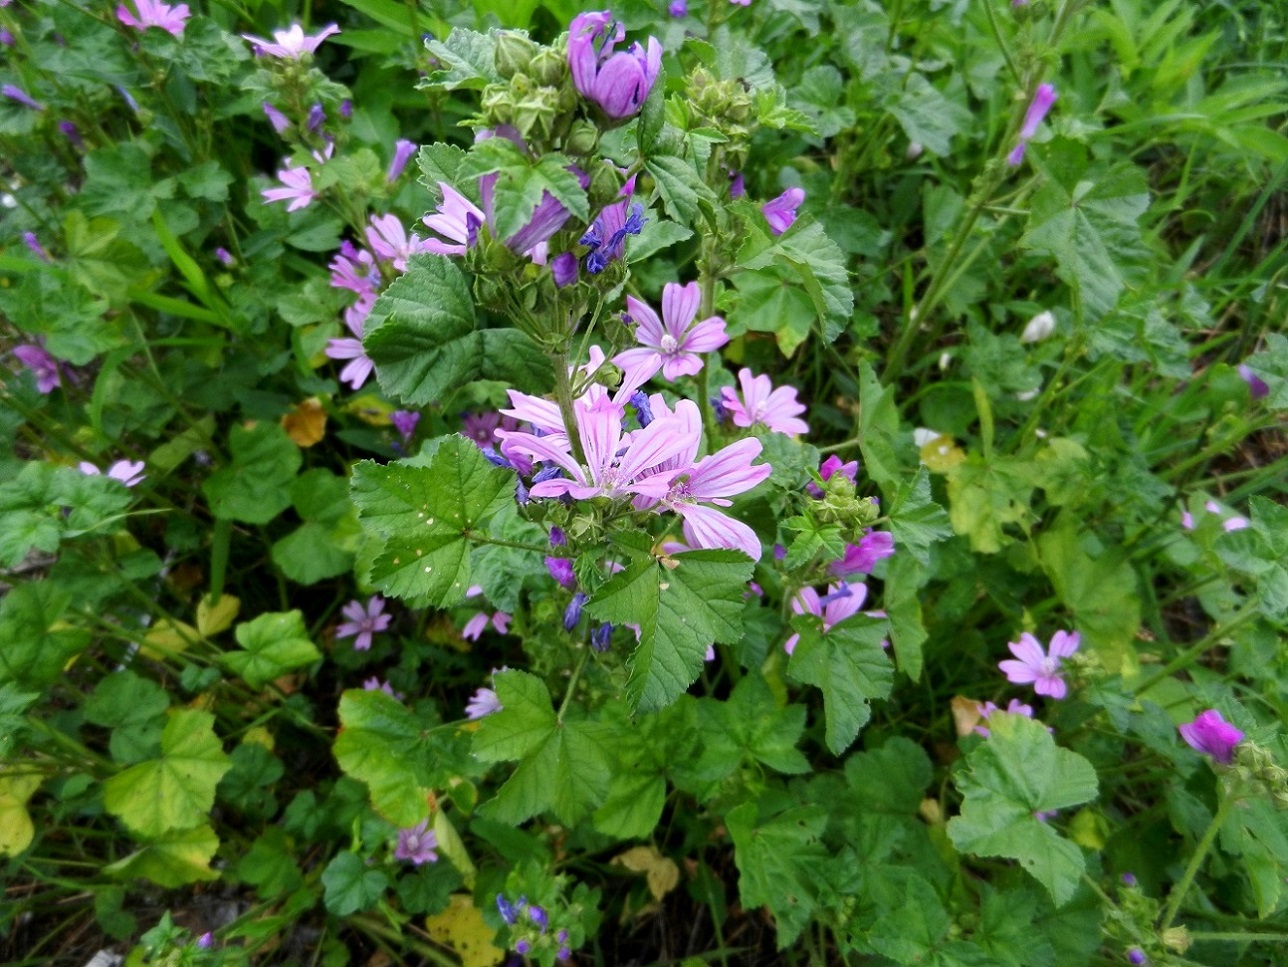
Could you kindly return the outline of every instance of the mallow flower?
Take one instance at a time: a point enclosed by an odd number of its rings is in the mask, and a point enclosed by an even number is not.
[[[409,862],[416,866],[429,862],[436,862],[438,858],[436,833],[428,828],[428,820],[423,820],[416,826],[399,830],[394,858]]]
[[[352,600],[342,608],[342,614],[347,620],[336,627],[335,638],[355,637],[354,648],[361,651],[370,649],[374,634],[385,631],[392,619],[392,615],[384,614],[385,601],[380,595],[373,595],[364,606],[360,600]]]
[[[685,285],[667,283],[662,291],[662,319],[645,303],[629,295],[626,300],[628,315],[637,324],[636,337],[642,347],[627,350],[617,355],[612,362],[620,368],[636,370],[636,380],[642,383],[661,370],[665,379],[673,381],[681,376],[695,375],[702,370],[703,361],[698,354],[715,351],[728,342],[723,319],[714,316],[695,323],[701,299],[701,292],[697,281]]]
[[[778,196],[762,205],[761,210],[769,224],[771,232],[776,236],[785,233],[792,225],[797,217],[797,210],[804,201],[806,196],[804,189],[797,187],[788,189]]]
[[[750,369],[743,367],[737,376],[743,393],[741,397],[730,387],[721,387],[722,404],[731,415],[735,425],[741,427],[763,426],[771,431],[794,435],[808,433],[808,425],[798,418],[807,408],[797,401],[795,387],[773,387],[769,375],[753,375]]]
[[[266,202],[289,201],[286,211],[291,212],[308,206],[317,197],[313,189],[310,170],[304,166],[281,170],[277,173],[282,187],[266,189],[260,193]]]
[[[615,20],[610,11],[580,13],[571,23],[568,42],[568,61],[576,89],[585,97],[598,105],[607,116],[614,119],[630,118],[640,110],[660,72],[662,47],[655,37],[649,37],[646,48],[635,42],[624,51],[614,52],[614,47],[625,38],[625,27]]]
[[[1210,709],[1199,714],[1193,722],[1180,725],[1178,731],[1185,742],[1192,748],[1211,757],[1215,762],[1228,765],[1232,762],[1234,749],[1244,737],[1244,733],[1233,725],[1224,721],[1218,710]]]
[[[1032,634],[1024,631],[1019,642],[1008,643],[1008,647],[1015,658],[999,662],[999,668],[1013,684],[1033,684],[1035,693],[1057,699],[1063,699],[1067,693],[1067,685],[1061,673],[1063,659],[1070,657],[1079,649],[1080,635],[1076,632],[1071,633],[1061,630],[1054,633],[1046,652]]]
[[[190,11],[187,4],[169,5],[158,0],[132,0],[137,13],[137,18],[125,3],[118,5],[116,12],[119,22],[142,32],[150,27],[157,27],[166,31],[176,37],[182,36]]]
[[[327,37],[340,33],[339,26],[333,23],[322,29],[317,35],[305,35],[300,24],[294,24],[286,30],[274,32],[272,42],[247,34],[241,34],[244,39],[251,43],[257,56],[272,56],[287,59],[300,59],[305,53],[312,54]]]
[[[346,324],[353,337],[332,338],[328,343],[324,353],[328,358],[348,361],[341,371],[340,381],[347,384],[355,391],[363,386],[374,370],[374,363],[366,353],[362,343],[363,326],[364,318],[346,313]]]
[[[834,626],[858,613],[866,599],[867,587],[863,583],[849,584],[841,582],[829,586],[827,594],[821,597],[813,587],[802,587],[793,598],[791,604],[793,612],[798,615],[811,614],[822,618],[822,629],[825,634]],[[799,642],[799,634],[792,634],[784,644],[784,649],[790,656]]]
[[[34,344],[26,344],[14,347],[13,353],[20,363],[32,373],[36,380],[38,393],[47,394],[62,384],[56,360],[41,346]]]
[[[120,460],[112,464],[107,471],[106,476],[119,482],[128,487],[133,487],[145,479],[144,469],[145,465],[143,461]],[[83,473],[89,475],[99,475],[101,472],[98,467],[86,461],[78,464],[78,469]]]
[[[1038,86],[1027,110],[1018,137],[1017,144],[1007,157],[1007,163],[1011,166],[1018,166],[1023,162],[1028,142],[1035,136],[1041,123],[1058,97],[1057,93],[1053,85],[1044,82]]]

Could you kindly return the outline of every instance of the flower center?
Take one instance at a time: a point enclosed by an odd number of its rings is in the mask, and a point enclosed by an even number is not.
[[[673,354],[677,351],[679,344],[675,337],[668,332],[661,337],[660,346],[663,352],[667,354]]]

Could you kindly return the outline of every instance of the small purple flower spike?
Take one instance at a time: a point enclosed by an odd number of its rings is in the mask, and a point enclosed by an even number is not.
[[[1263,398],[1268,395],[1270,390],[1268,384],[1263,380],[1249,367],[1245,364],[1240,364],[1237,368],[1239,375],[1247,384],[1254,400]]]

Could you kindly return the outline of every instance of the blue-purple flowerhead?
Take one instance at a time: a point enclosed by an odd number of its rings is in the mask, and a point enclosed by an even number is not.
[[[614,47],[625,38],[624,26],[615,21],[610,11],[582,13],[574,19],[570,27],[568,45],[568,61],[576,89],[585,97],[600,107],[604,114],[613,119],[629,118],[640,110],[660,72],[662,49],[656,38],[649,37],[646,48],[635,42],[624,51],[614,52]]]

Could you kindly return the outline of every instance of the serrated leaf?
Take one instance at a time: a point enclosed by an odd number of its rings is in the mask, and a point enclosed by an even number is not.
[[[166,889],[174,889],[191,883],[218,879],[219,874],[208,865],[218,849],[219,839],[210,825],[201,825],[196,828],[173,832],[152,840],[135,852],[103,868],[108,875],[119,879],[144,878]]]
[[[515,476],[490,464],[474,444],[457,435],[442,440],[428,467],[403,461],[382,466],[367,461],[355,465],[351,485],[363,529],[381,542],[381,549],[371,564],[368,579],[387,593],[416,602],[443,606],[461,601],[471,582],[469,534],[482,529],[496,512],[514,497]]]
[[[805,729],[806,711],[802,705],[779,706],[763,677],[750,674],[738,682],[727,700],[705,698],[698,700],[699,726],[703,746],[702,753],[693,769],[704,778],[717,781],[726,778],[745,763],[758,762],[784,774],[803,774],[810,771],[809,761],[796,747]]]
[[[1098,784],[1095,770],[1085,758],[1058,746],[1043,724],[1019,715],[1002,714],[989,718],[990,737],[967,754],[965,770],[954,779],[964,798],[960,815],[948,821],[948,835],[959,850],[983,857],[1001,856],[1015,859],[1048,890],[1057,907],[1071,899],[1085,866],[1081,850],[1036,816],[1088,802],[1097,795]]]
[[[657,155],[645,161],[645,169],[652,177],[667,214],[674,220],[686,226],[697,223],[700,214],[699,201],[705,201],[714,205],[715,197],[711,190],[703,181],[691,163],[684,158],[673,155]]]
[[[652,712],[673,703],[698,676],[709,644],[733,644],[742,636],[742,596],[754,568],[753,562],[740,552],[719,550],[689,551],[672,559],[673,567],[666,567],[651,557],[637,559],[598,590],[585,606],[589,615],[614,624],[633,623],[640,625],[640,640],[629,662],[631,673],[626,685],[626,698],[634,710]]]
[[[894,448],[894,440],[899,428],[899,419],[892,388],[881,385],[871,365],[865,362],[860,365],[859,396],[860,407],[858,433],[859,444],[866,472],[880,486],[887,499],[893,496],[901,482],[900,464]]]
[[[441,194],[440,183],[445,183],[455,188],[458,180],[458,172],[467,155],[463,149],[455,145],[444,143],[437,143],[421,147],[417,156],[417,164],[421,174],[419,181],[431,194],[441,204]]]
[[[788,664],[788,674],[798,681],[818,687],[823,692],[827,746],[833,754],[839,755],[851,744],[871,716],[870,700],[887,698],[893,686],[893,668],[881,645],[887,630],[887,621],[857,614],[823,632],[820,618],[813,615],[800,615],[793,618],[792,626],[800,636]]]
[[[484,34],[472,30],[456,27],[451,30],[445,42],[431,39],[426,44],[427,51],[440,67],[431,72],[425,84],[451,90],[462,88],[480,88],[501,79],[496,71],[495,58],[496,38],[494,34]]]
[[[320,659],[321,654],[308,636],[301,612],[295,610],[288,612],[263,614],[251,621],[238,625],[234,636],[244,650],[225,654],[224,662],[253,688],[260,688],[291,670],[302,667]]]
[[[814,305],[816,314],[823,323],[821,331],[828,341],[836,339],[848,324],[854,305],[854,295],[850,285],[845,256],[837,245],[827,236],[819,223],[805,219],[799,220],[787,233],[776,237],[768,234],[761,218],[757,219],[753,234],[738,253],[738,265],[742,268],[754,270],[776,265],[787,267],[794,271]]]
[[[350,851],[343,851],[335,856],[320,875],[324,890],[324,903],[329,912],[337,916],[346,916],[373,908],[383,895],[389,884],[389,878],[382,870],[368,867],[360,856]]]
[[[929,548],[935,543],[950,538],[953,532],[948,515],[932,498],[928,471],[925,466],[920,466],[913,480],[903,483],[888,510],[891,521],[891,530],[898,548],[910,554],[924,566],[929,560]]]
[[[380,295],[364,326],[363,346],[375,365],[381,390],[410,406],[433,403],[469,381],[486,378],[505,381],[521,389],[542,389],[550,374],[550,364],[534,341],[518,329],[476,329],[473,299],[462,271],[445,256],[422,254],[408,259],[408,269]]]
[[[884,106],[899,122],[910,141],[921,144],[930,152],[941,157],[949,157],[952,152],[951,139],[971,127],[974,121],[973,115],[962,104],[948,98],[931,84],[924,75],[914,72],[906,75],[886,100]]]
[[[290,504],[289,488],[302,462],[300,451],[279,424],[262,422],[250,427],[234,426],[230,432],[231,464],[216,471],[201,485],[213,512],[219,518],[257,524],[267,523]]]
[[[110,750],[116,762],[131,763],[146,759],[157,751],[154,743],[158,741],[169,704],[168,694],[160,686],[123,669],[101,679],[84,706],[85,719],[97,725],[111,728]]]
[[[735,846],[735,861],[739,871],[739,892],[742,905],[748,907],[766,905],[773,912],[778,929],[777,941],[780,951],[794,943],[811,917],[817,902],[819,871],[830,859],[820,839],[828,819],[826,811],[818,806],[794,807],[769,818],[759,819],[757,803],[747,802],[728,812],[725,821]]]
[[[18,584],[10,589],[0,602],[0,685],[11,683],[23,689],[42,690],[60,677],[66,664],[88,646],[91,638],[87,630],[67,625],[61,619],[70,602],[70,595],[52,582]]]
[[[422,722],[399,701],[379,690],[350,690],[343,693],[338,707],[342,730],[334,742],[333,751],[342,771],[368,785],[374,809],[394,824],[404,828],[414,826],[426,817],[427,800],[438,778],[423,731],[433,723]]]
[[[174,831],[190,829],[206,819],[213,805],[216,785],[232,765],[213,731],[214,716],[206,712],[190,709],[176,709],[171,711],[162,733],[160,757],[133,766],[107,780],[103,788],[104,807],[134,832],[147,837],[160,837]]]

